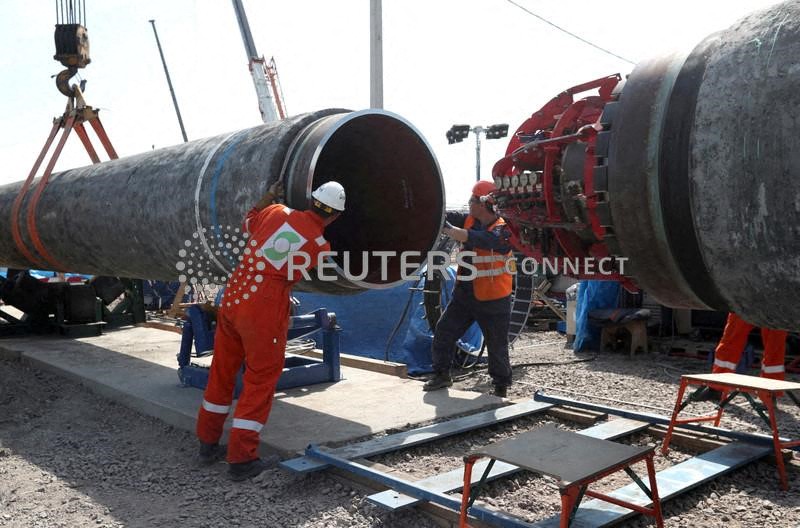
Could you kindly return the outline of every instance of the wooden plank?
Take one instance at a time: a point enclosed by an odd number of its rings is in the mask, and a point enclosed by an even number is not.
[[[726,440],[713,439],[700,434],[674,428],[670,445],[674,444],[681,447],[691,449],[702,452],[708,451],[730,443]],[[648,428],[647,432],[652,435],[663,439],[666,435],[667,427],[658,425]]]
[[[575,422],[585,426],[593,425],[600,421],[607,420],[608,416],[607,414],[602,414],[584,410],[559,406],[560,407],[555,407],[547,411],[548,414],[559,419]]]
[[[340,353],[340,363],[342,365],[404,378],[407,378],[407,367],[405,364],[380,360],[347,354]],[[322,350],[316,349],[309,349],[297,353],[306,356],[322,359],[323,355]]]
[[[612,440],[646,429],[649,425],[648,423],[625,419],[615,419],[578,432],[582,434],[593,438]],[[446,473],[432,476],[413,483],[428,490],[443,493],[455,492],[463,487],[463,467]],[[394,510],[411,507],[421,502],[414,497],[400,493],[393,489],[367,496],[368,501],[390,510]],[[486,480],[492,480],[513,474],[521,470],[518,466],[497,461]],[[472,484],[477,483],[485,470],[489,460],[480,460],[474,466],[472,476]]]
[[[531,401],[520,403],[414,429],[330,450],[331,454],[350,460],[369,457],[413,446],[427,442],[526,416],[543,412],[551,408],[553,404]],[[308,456],[303,456],[281,462],[283,468],[300,473],[305,473],[326,469],[328,464]]]
[[[182,334],[182,328],[170,324],[153,321],[147,321],[149,322],[135,324],[135,326],[140,327],[151,328],[163,330],[172,332]]]
[[[690,459],[657,473],[657,484],[662,503],[691,489],[749,463],[756,461],[772,452],[773,448],[740,442],[735,442]],[[638,514],[630,510],[596,499],[582,503],[571,526],[573,528],[582,528],[610,526]],[[648,506],[651,502],[634,482],[609,494],[614,497],[639,505]],[[538,528],[558,528],[560,520],[558,515],[534,524]],[[646,481],[646,476],[640,476]]]
[[[167,313],[168,316],[172,317],[176,317],[181,309],[181,302],[186,291],[188,284],[185,282],[180,282],[179,286],[177,290],[171,306]]]

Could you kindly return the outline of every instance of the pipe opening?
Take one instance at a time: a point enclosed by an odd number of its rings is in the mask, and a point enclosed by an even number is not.
[[[407,259],[408,263],[420,264],[435,242],[442,223],[444,203],[444,189],[438,165],[429,147],[412,126],[396,116],[372,110],[350,114],[334,123],[327,131],[327,136],[319,146],[311,170],[314,188],[327,181],[334,180],[342,184],[346,192],[346,211],[326,229],[325,235],[338,257],[334,259],[340,268],[344,267],[344,251],[350,251],[348,273],[358,278],[364,271],[364,252],[368,252],[366,278],[351,283],[361,288],[387,287],[401,280],[401,252],[419,252],[421,257]],[[379,251],[396,252],[385,267],[386,275],[382,277],[381,257],[374,254]],[[406,275],[414,272],[415,266],[406,268]]]

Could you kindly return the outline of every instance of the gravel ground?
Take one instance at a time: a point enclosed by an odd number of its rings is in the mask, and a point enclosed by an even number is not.
[[[202,469],[194,465],[195,440],[192,434],[175,429],[106,400],[75,384],[16,362],[0,361],[0,527],[147,526],[288,526],[315,527],[343,526],[434,527],[432,520],[412,510],[391,515],[365,503],[366,490],[346,486],[322,473],[298,478],[276,468],[247,483],[230,483],[225,476],[225,463]],[[524,335],[512,353],[512,364],[547,363],[540,365],[515,367],[515,381],[509,397],[529,398],[535,388],[548,387],[574,392],[577,399],[599,397],[638,402],[662,409],[640,409],[667,415],[674,403],[680,372],[707,372],[704,362],[647,354],[632,360],[621,354],[576,354],[563,348],[563,338],[554,332]],[[758,462],[664,504],[667,527],[800,527],[800,479],[796,468],[789,468],[790,492],[779,491],[774,464]],[[534,416],[374,459],[418,478],[462,467],[461,456],[472,449],[550,422],[573,431],[582,427],[545,416]],[[556,514],[560,506],[554,481],[525,473],[490,484],[484,496],[489,504],[532,521]],[[764,430],[743,401],[725,415],[723,426],[752,431]],[[779,418],[785,436],[800,436],[800,412],[783,399]],[[458,389],[489,391],[486,371],[480,371],[455,383]],[[696,454],[673,448],[667,458],[656,456],[657,469],[676,463]],[[638,445],[660,445],[660,440],[640,433],[625,440]],[[628,484],[626,475],[611,477],[604,487],[608,489]],[[650,522],[638,519],[623,526],[648,526]]]
[[[275,467],[257,478],[240,484],[228,481],[224,462],[206,469],[195,466],[196,438],[191,434],[171,427],[102,398],[59,377],[28,368],[18,362],[0,361],[0,527],[150,527],[154,526],[209,527],[230,526],[253,527],[360,527],[383,526],[434,528],[434,522],[413,510],[392,515],[364,502],[364,490],[347,487],[322,473],[299,478]]]
[[[653,352],[638,355],[633,359],[621,353],[576,353],[564,347],[564,340],[556,331],[523,335],[511,352],[512,366],[533,363],[542,365],[514,367],[515,384],[509,391],[509,398],[529,398],[536,389],[547,388],[549,392],[580,400],[670,416],[674,404],[681,373],[708,373],[709,367],[705,362],[692,359],[669,357]],[[796,467],[788,466],[790,491],[780,491],[774,464],[762,460],[663,504],[666,526],[693,528],[698,527],[741,528],[800,528],[800,473]],[[553,480],[528,475],[495,483],[490,487],[488,503],[530,520],[535,520],[554,515],[559,510],[558,497]],[[764,425],[742,397],[738,397],[726,411],[720,426],[741,431],[767,432]],[[787,397],[779,401],[778,419],[782,436],[800,438],[800,411]],[[461,443],[461,454],[487,438],[482,438],[474,443],[462,440],[444,441],[426,448],[425,457],[436,458],[438,447],[443,458],[452,457],[452,445]],[[490,391],[490,379],[484,369],[455,383],[454,387],[464,390]],[[672,445],[667,460],[658,453],[655,459],[657,470],[679,462],[698,453],[681,451]],[[625,440],[632,444],[662,446],[659,438],[636,435]],[[630,483],[626,475],[609,477],[610,488]],[[690,406],[687,411],[701,413],[714,409],[710,402]],[[639,408],[601,400],[597,397],[648,405],[652,408]],[[625,523],[621,526],[650,526],[650,521],[639,518]],[[514,435],[515,431],[502,429],[490,441]],[[526,428],[551,421],[546,418],[538,418]],[[799,376],[789,374],[787,380],[800,381]],[[565,423],[560,426],[571,429],[582,428]],[[644,469],[636,468],[640,475],[646,475]]]

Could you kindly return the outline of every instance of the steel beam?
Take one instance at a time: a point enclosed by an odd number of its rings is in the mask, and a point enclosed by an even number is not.
[[[330,451],[335,455],[347,459],[364,458],[411,447],[427,442],[526,416],[544,412],[552,407],[552,405],[531,401],[512,405],[418,428],[354,444],[347,445]],[[312,457],[305,456],[281,462],[281,466],[289,470],[300,473],[306,473],[325,469],[329,466],[320,460],[316,460]]]

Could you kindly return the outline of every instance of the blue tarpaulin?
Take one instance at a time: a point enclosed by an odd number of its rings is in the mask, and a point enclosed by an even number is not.
[[[391,338],[387,360],[406,364],[410,375],[416,375],[431,372],[431,351],[432,335],[430,331],[428,321],[424,319],[423,292],[409,289],[421,286],[415,282],[407,282],[398,286],[382,290],[370,290],[354,295],[337,296],[314,293],[295,293],[301,303],[300,312],[306,312],[319,308],[325,308],[336,313],[338,323],[343,328],[340,339],[342,353],[383,360],[386,356],[387,344]],[[461,347],[470,350],[477,350],[481,347],[482,335],[477,325],[473,325],[462,339]],[[455,271],[450,268],[446,283],[443,305],[448,302],[454,284]],[[405,310],[406,314],[401,325],[394,331]]]
[[[56,277],[56,272],[43,270],[28,270],[30,276],[36,279],[42,280],[43,279],[50,279]],[[90,279],[93,276],[84,274],[70,273],[65,273],[64,276],[68,279],[77,277],[78,278],[86,280]],[[3,267],[0,270],[0,276],[7,279],[7,268]]]
[[[613,281],[580,281],[578,288],[576,310],[576,334],[573,347],[574,351],[591,350],[599,350],[601,328],[591,324],[589,320],[589,312],[596,309],[611,308],[617,308],[620,284]]]

